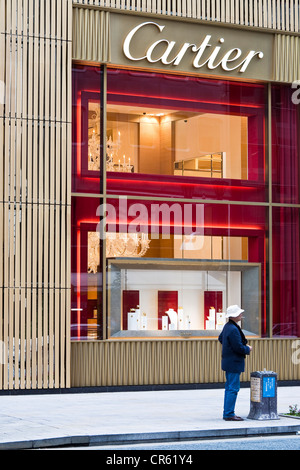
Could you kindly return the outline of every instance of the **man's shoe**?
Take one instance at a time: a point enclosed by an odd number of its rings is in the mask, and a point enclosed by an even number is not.
[[[236,416],[232,416],[234,417],[222,418],[226,421],[244,421],[244,419],[240,417]]]

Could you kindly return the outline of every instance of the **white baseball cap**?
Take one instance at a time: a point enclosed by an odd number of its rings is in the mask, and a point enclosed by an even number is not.
[[[226,318],[232,317],[234,318],[238,316],[245,311],[242,309],[237,305],[232,305],[228,307],[226,311]]]

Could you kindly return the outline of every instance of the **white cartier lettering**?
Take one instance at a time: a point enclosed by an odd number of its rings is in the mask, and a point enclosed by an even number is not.
[[[123,44],[123,49],[125,56],[129,59],[134,61],[138,61],[146,58],[146,55],[138,58],[133,57],[130,52],[130,44],[132,39],[135,34],[139,29],[148,25],[153,25],[157,26],[160,30],[161,31],[163,30],[164,26],[162,27],[157,24],[153,22],[146,22],[139,25],[132,29],[126,37]]]
[[[151,63],[155,63],[160,62],[165,65],[179,65],[184,56],[190,51],[194,54],[192,63],[193,67],[197,69],[206,66],[211,70],[221,67],[225,71],[230,71],[237,70],[241,73],[245,72],[252,60],[256,57],[261,59],[265,56],[262,51],[249,50],[243,57],[243,52],[240,48],[236,47],[224,52],[223,50],[225,41],[221,36],[218,41],[220,45],[214,47],[210,44],[212,36],[207,34],[199,45],[186,42],[178,48],[176,48],[176,41],[164,38],[156,40],[149,45],[145,45],[145,55],[138,57],[134,56],[132,52],[135,34],[142,28],[154,27],[160,35],[166,26],[150,21],[139,24],[130,31],[126,37],[123,44],[123,52],[128,59],[134,61],[139,61],[145,59]],[[203,56],[205,52],[210,52],[209,57],[204,60]]]
[[[175,45],[176,43],[173,41],[169,41],[165,39],[163,39],[155,42],[148,48],[146,56],[147,60],[152,63],[160,61],[164,64],[169,64],[173,62],[173,60],[169,61],[168,62],[168,58],[169,54]],[[152,54],[158,44],[163,44],[161,43],[166,43],[167,45],[166,49],[164,53],[162,56],[156,59],[152,59]]]

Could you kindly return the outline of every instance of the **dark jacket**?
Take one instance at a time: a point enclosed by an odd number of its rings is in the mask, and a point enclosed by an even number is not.
[[[250,349],[247,345],[247,340],[244,335],[241,329],[237,323],[231,320],[229,320],[225,325],[218,339],[222,345],[222,360],[221,365],[223,370],[227,372],[232,372],[239,373],[244,372],[245,364],[245,355],[250,355]]]

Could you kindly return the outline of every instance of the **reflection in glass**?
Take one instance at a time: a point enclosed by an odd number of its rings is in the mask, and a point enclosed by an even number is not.
[[[185,176],[193,176],[197,177],[201,176],[205,176],[213,178],[223,178],[224,170],[223,171],[224,159],[224,155],[223,151],[218,153],[202,155],[198,157],[193,158],[180,161],[176,161],[174,164],[174,174]]]
[[[272,88],[272,162],[273,174],[272,179],[273,201],[280,203],[300,203],[300,188],[299,184],[300,172],[299,160],[300,162],[300,139],[299,134],[300,120],[299,105],[293,103],[292,96],[292,91],[290,85],[274,85]]]
[[[300,256],[300,239],[299,208],[275,207],[273,210],[273,336],[300,336],[300,323],[299,319],[300,303],[300,266],[299,262]]]
[[[90,100],[88,103],[88,171],[100,171],[100,103]]]
[[[99,219],[96,214],[99,201],[97,198],[77,197],[72,197],[72,207],[71,262],[71,340],[92,340],[101,339],[103,332],[103,300],[102,291],[103,287],[102,282],[100,246],[101,241],[97,232],[97,226]]]

